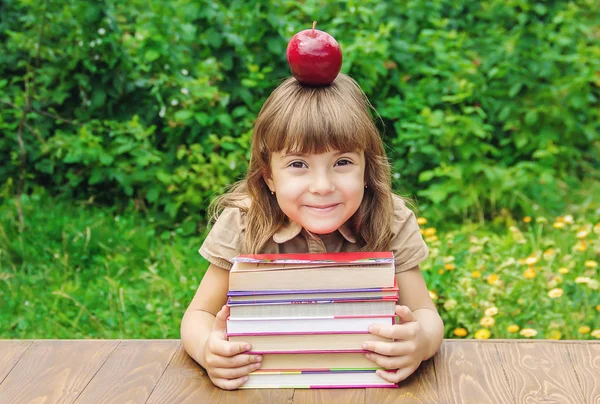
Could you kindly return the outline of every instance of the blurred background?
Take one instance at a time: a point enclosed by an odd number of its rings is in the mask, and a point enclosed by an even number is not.
[[[290,74],[285,57],[287,42],[298,31],[312,27],[312,21],[339,41],[344,57],[342,71],[356,78],[380,115],[378,122],[392,164],[395,191],[414,200],[422,231],[432,253],[422,267],[432,297],[444,318],[447,338],[519,338],[600,339],[600,304],[598,268],[600,252],[600,16],[597,1],[494,0],[310,1],[163,1],[3,0],[0,11],[0,338],[179,338],[179,322],[208,264],[197,253],[208,228],[206,209],[211,200],[245,173],[253,121],[267,95]]]

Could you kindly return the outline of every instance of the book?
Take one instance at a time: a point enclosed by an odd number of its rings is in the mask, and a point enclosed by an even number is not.
[[[386,325],[395,323],[396,316],[372,316],[370,317],[351,317],[309,318],[291,319],[287,318],[275,319],[227,319],[227,334],[231,335],[252,333],[264,335],[273,334],[299,334],[348,332],[350,333],[367,332],[370,324],[381,324]]]
[[[326,372],[304,371],[285,371],[281,372],[265,371],[258,371],[249,374],[248,381],[239,389],[262,388],[382,388],[397,387],[397,384],[391,383],[380,377],[373,371],[342,371]]]
[[[393,316],[395,313],[395,301],[357,301],[350,301],[337,302],[329,301],[318,301],[298,303],[289,302],[276,304],[257,304],[235,305],[230,305],[230,319],[263,319],[286,318],[302,318],[306,317],[310,318],[325,317],[351,316],[355,317],[360,316],[383,315]]]
[[[317,263],[327,263],[336,264],[343,263],[347,264],[358,263],[394,263],[394,257],[392,252],[338,252],[336,253],[303,253],[281,254],[241,254],[232,259],[236,262],[261,263],[306,263],[310,264]]]
[[[333,289],[342,290],[346,289],[394,287],[394,268],[393,253],[339,253],[317,254],[285,254],[241,255],[234,258],[234,262],[229,275],[229,291],[243,290],[248,291],[280,290],[291,291],[325,289]]]
[[[248,334],[228,335],[229,341],[250,343],[252,346],[252,351],[258,354],[269,353],[289,353],[302,352],[313,353],[331,351],[337,350],[339,352],[347,351],[354,352],[362,351],[362,343],[366,341],[376,341],[391,342],[391,339],[366,332],[353,334],[351,333],[337,334],[339,333],[323,334],[280,334],[266,335]]]
[[[391,339],[369,334],[368,327],[373,324],[393,324],[397,322],[395,307],[398,296],[393,253],[389,252],[357,252],[353,253],[240,255],[235,258],[229,276],[227,335],[228,340],[251,343],[253,349],[248,353],[263,355],[261,369],[250,374],[250,380],[241,388],[297,388],[392,387],[396,384],[386,382],[374,372],[381,367],[366,358],[362,345],[365,341],[391,342]]]
[[[347,289],[295,290],[297,291],[283,290],[243,291],[228,291],[228,304],[232,305],[236,304],[282,302],[282,301],[293,302],[297,302],[321,300],[343,301],[350,300],[392,300],[396,301],[398,297],[398,285],[394,277],[394,286],[387,288],[367,288]]]
[[[261,370],[309,370],[322,371],[345,370],[376,370],[382,368],[365,357],[366,350],[358,352],[338,352],[334,351],[314,353],[274,353],[262,354],[262,358]],[[254,354],[254,351],[249,352]]]

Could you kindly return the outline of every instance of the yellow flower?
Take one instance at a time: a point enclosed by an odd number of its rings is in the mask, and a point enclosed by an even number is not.
[[[426,228],[425,230],[424,228],[423,235],[426,237],[430,237],[435,235],[436,233],[436,229],[434,228]]]
[[[528,269],[523,272],[524,277],[527,279],[531,279],[535,278],[536,274],[536,272],[533,267],[529,267]]]
[[[596,329],[591,332],[591,335],[596,338],[600,338],[600,329]]]
[[[587,286],[591,289],[594,290],[598,290],[600,285],[600,284],[597,280],[593,279],[592,279],[588,282]]]
[[[548,223],[548,219],[544,217],[536,217],[536,223]]]
[[[585,267],[588,268],[593,269],[598,267],[598,262],[593,260],[586,260],[584,264]]]
[[[581,277],[577,277],[574,282],[578,284],[585,284],[589,283],[591,279],[589,277],[585,277],[579,276]]]
[[[563,290],[560,288],[556,288],[554,289],[553,289],[548,292],[548,296],[553,299],[561,297],[563,294]]]
[[[439,276],[440,275],[444,274],[445,271],[443,269],[439,269],[438,272]]]
[[[431,235],[433,236],[426,237],[425,240],[427,243],[431,243],[437,241],[438,239],[439,238],[435,235]]]
[[[498,314],[499,311],[497,307],[493,306],[492,306],[485,311],[485,315],[490,317],[495,315]]]
[[[437,300],[438,299],[438,295],[434,292],[433,291],[429,291],[430,298],[433,300]]]
[[[463,337],[467,335],[468,333],[466,329],[464,328],[456,328],[453,332],[455,336],[459,337]]]
[[[491,327],[495,324],[495,320],[493,317],[485,316],[486,317],[482,317],[480,321],[480,325],[483,327]]]
[[[595,234],[600,234],[600,222],[594,225],[593,230]]]
[[[452,263],[448,263],[444,265],[444,268],[449,271],[453,270],[455,269],[455,265]]]
[[[425,217],[421,217],[417,219],[417,223],[420,225],[425,225],[428,221]]]
[[[538,333],[535,329],[527,328],[520,330],[520,335],[521,335],[528,338],[536,336]]]
[[[558,272],[561,274],[565,274],[569,273],[569,268],[563,267],[562,267],[558,269]]]
[[[580,239],[584,239],[590,234],[585,230],[581,230],[583,231],[579,231],[576,235],[576,238]]]
[[[565,227],[565,224],[562,222],[555,222],[553,225],[553,227],[557,229],[561,229]]]
[[[523,222],[526,223],[530,223],[532,220],[533,219],[529,216],[527,216],[523,218]]]
[[[491,334],[491,332],[487,329],[480,329],[476,331],[474,337],[476,339],[486,339],[490,338]]]
[[[445,256],[444,258],[443,256],[443,261],[445,264],[454,262],[455,261],[455,257],[453,256]]]
[[[586,334],[590,333],[591,329],[589,326],[585,325],[580,327],[579,326],[578,332],[581,334]]]
[[[531,256],[525,259],[525,263],[530,266],[531,266],[535,265],[538,261],[538,258],[534,256]]]
[[[507,326],[507,331],[510,333],[515,333],[519,331],[520,327],[518,325],[514,324]]]
[[[543,256],[545,260],[548,260],[552,258],[556,255],[556,251],[553,249],[546,249],[548,250],[544,251]]]
[[[600,304],[596,306],[596,310],[600,312]]]
[[[472,278],[480,278],[481,276],[481,272],[479,271],[473,271],[471,274]]]
[[[454,299],[448,299],[443,305],[444,309],[448,310],[449,311],[453,309],[457,306],[457,301]]]
[[[565,215],[563,219],[565,223],[572,224],[574,223],[574,219],[572,215]]]
[[[560,340],[562,336],[561,332],[557,330],[552,330],[547,334],[547,338],[551,340]]]
[[[487,279],[488,284],[492,285],[496,283],[498,281],[499,277],[497,274],[490,274]]]
[[[560,216],[556,218],[556,222],[560,223],[564,223],[565,221],[563,216]]]
[[[574,249],[578,252],[585,252],[587,249],[587,243],[584,241],[586,240],[581,240],[575,245]]]

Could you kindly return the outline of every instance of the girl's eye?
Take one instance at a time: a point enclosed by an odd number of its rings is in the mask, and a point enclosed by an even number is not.
[[[353,163],[350,160],[346,159],[339,159],[341,160],[337,161],[336,165],[343,166],[349,165]]]
[[[307,165],[303,162],[299,161],[296,161],[289,164],[289,167],[296,168],[304,168],[305,165]]]

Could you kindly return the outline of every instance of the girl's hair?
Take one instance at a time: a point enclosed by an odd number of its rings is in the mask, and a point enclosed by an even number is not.
[[[262,106],[253,130],[250,162],[246,177],[235,185],[225,194],[215,199],[211,205],[214,219],[223,208],[234,207],[246,213],[246,232],[242,248],[242,253],[260,253],[268,241],[285,221],[286,217],[279,207],[275,196],[271,194],[264,179],[269,174],[271,153],[282,151],[301,154],[321,154],[332,150],[347,151],[364,151],[365,161],[365,181],[367,185],[361,205],[351,218],[350,223],[364,251],[382,251],[388,249],[392,236],[391,227],[394,207],[391,188],[391,172],[382,140],[370,114],[372,107],[359,85],[347,75],[340,73],[331,85],[323,87],[308,87],[301,84],[293,77],[287,79],[275,89]]]

